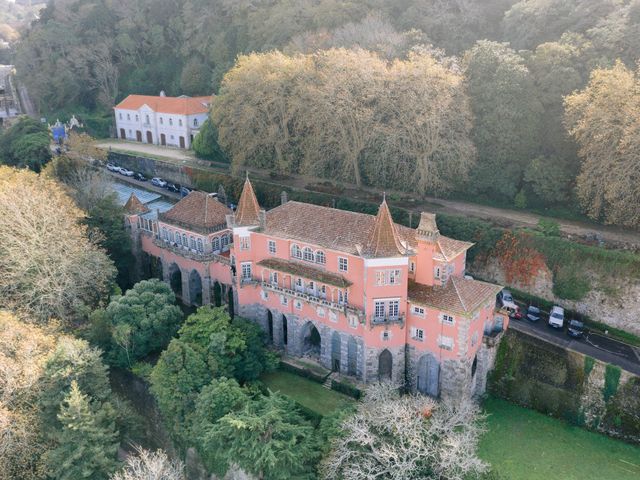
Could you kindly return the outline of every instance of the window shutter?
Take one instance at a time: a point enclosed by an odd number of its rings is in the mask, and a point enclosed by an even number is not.
[[[415,327],[411,327],[411,337],[414,338],[417,336],[417,332]]]

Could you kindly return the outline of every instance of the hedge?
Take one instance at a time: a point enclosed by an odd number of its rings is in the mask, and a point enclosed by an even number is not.
[[[332,380],[331,383],[331,389],[335,391],[346,395],[358,400],[361,398],[362,394],[361,390],[349,384],[340,381]]]
[[[325,381],[326,377],[317,374],[311,371],[310,369],[298,367],[288,363],[281,361],[280,364],[280,369],[308,379],[321,384]]]

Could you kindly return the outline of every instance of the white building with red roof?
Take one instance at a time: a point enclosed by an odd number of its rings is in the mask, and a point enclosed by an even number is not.
[[[166,97],[162,91],[160,96],[136,95],[130,95],[114,107],[117,136],[122,139],[157,145],[190,148],[195,136],[208,116],[212,96],[192,97],[185,96],[175,97]]]
[[[230,310],[263,326],[268,342],[288,356],[308,358],[331,370],[365,384],[384,379],[433,396],[453,397],[484,394],[487,372],[492,368],[497,341],[508,324],[508,317],[496,309],[496,295],[502,287],[465,277],[466,253],[473,244],[445,237],[439,233],[434,214],[422,213],[417,230],[394,223],[386,201],[381,202],[377,216],[291,201],[267,211],[262,210],[247,178],[235,213],[207,194],[195,191],[158,217],[156,225],[148,225],[142,231],[142,249],[162,271],[162,276],[186,304],[230,303]],[[129,224],[134,225],[138,206],[131,204]]]

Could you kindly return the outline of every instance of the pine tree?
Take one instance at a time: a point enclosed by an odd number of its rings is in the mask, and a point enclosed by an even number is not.
[[[116,455],[118,447],[117,434],[113,419],[113,413],[102,405],[97,408],[91,404],[89,398],[80,391],[77,383],[73,380],[70,392],[63,401],[58,418],[62,425],[61,429],[53,436],[58,446],[47,454],[46,462],[49,476],[57,480],[79,480],[83,479],[100,480],[105,479],[117,468]]]

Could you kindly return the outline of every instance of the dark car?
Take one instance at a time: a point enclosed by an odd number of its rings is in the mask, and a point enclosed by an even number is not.
[[[167,183],[166,187],[165,188],[170,191],[172,192],[179,193],[180,191],[180,186],[176,184],[171,183]]]
[[[541,312],[539,308],[535,306],[532,305],[528,307],[528,308],[526,316],[529,321],[535,322],[539,321],[541,317]]]
[[[571,320],[568,325],[567,330],[567,334],[574,338],[581,338],[584,334],[584,323],[577,320]]]
[[[134,178],[137,180],[145,182],[147,179],[142,173],[138,172],[134,174]]]
[[[180,188],[180,192],[181,196],[185,197],[191,193],[192,191],[192,190],[184,186]]]

